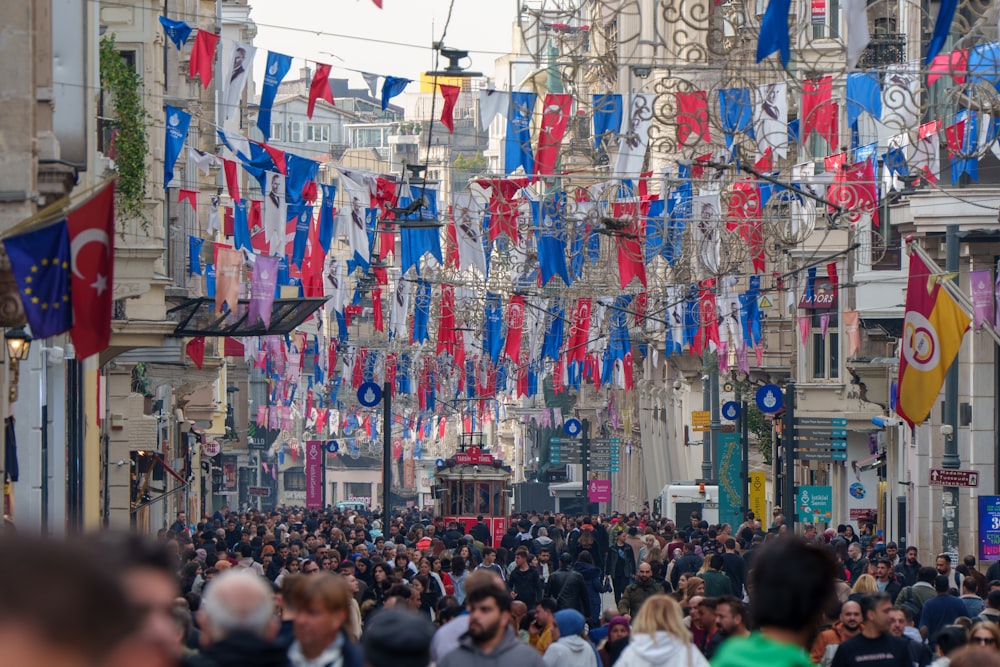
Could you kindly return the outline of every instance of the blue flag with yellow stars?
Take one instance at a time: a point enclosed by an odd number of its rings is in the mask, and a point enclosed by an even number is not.
[[[4,240],[14,277],[18,286],[26,316],[34,337],[42,339],[67,331],[72,327],[73,319],[70,301],[70,245],[66,219],[52,225]]]

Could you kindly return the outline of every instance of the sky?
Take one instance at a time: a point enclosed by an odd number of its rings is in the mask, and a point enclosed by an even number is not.
[[[344,68],[419,80],[420,73],[433,68],[431,41],[440,39],[451,1],[454,7],[444,42],[447,47],[470,51],[471,69],[492,76],[496,57],[510,50],[512,29],[516,16],[517,0],[382,0],[384,9],[378,9],[371,0],[251,0],[251,19],[257,24],[258,32],[253,44],[260,50],[255,61],[255,81],[262,82],[267,49],[295,57],[289,78],[293,78],[304,59],[333,65],[332,77],[350,79],[353,87],[364,87],[360,74]],[[442,58],[441,68],[448,63]]]

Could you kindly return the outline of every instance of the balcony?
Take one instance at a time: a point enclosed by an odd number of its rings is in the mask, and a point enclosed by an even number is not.
[[[871,40],[859,59],[858,68],[863,70],[869,68],[882,67],[893,64],[904,64],[906,57],[906,42],[905,35],[901,34],[884,33],[872,35]]]

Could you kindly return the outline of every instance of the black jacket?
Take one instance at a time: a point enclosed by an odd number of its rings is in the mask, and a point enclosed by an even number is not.
[[[200,653],[185,660],[184,667],[286,667],[289,663],[287,657],[287,648],[275,642],[270,642],[246,633],[239,633],[204,648]]]
[[[686,553],[676,562],[671,572],[671,586],[677,591],[680,575],[686,572],[690,574],[697,573],[703,564],[703,559],[696,554],[692,553]]]
[[[470,528],[469,532],[474,538],[487,546],[491,546],[491,539],[489,527],[483,523],[477,523]]]
[[[546,587],[546,596],[556,599],[558,610],[569,609],[575,609],[581,613],[585,619],[590,618],[590,602],[583,576],[567,566],[551,574]]]
[[[525,603],[529,610],[533,610],[538,601],[543,597],[544,589],[544,585],[537,570],[529,567],[527,571],[523,572],[519,569],[515,567],[509,574],[507,583],[510,591],[516,594],[516,599]]]
[[[621,575],[617,571],[617,567],[620,560],[617,543],[609,547],[605,561],[604,572],[607,576],[620,579]],[[636,559],[632,547],[626,543],[622,547],[625,556],[624,561],[624,574],[629,579],[633,578],[636,572]]]

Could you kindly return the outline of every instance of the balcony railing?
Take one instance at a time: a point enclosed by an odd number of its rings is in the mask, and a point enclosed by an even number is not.
[[[863,69],[874,67],[881,67],[893,64],[904,64],[906,56],[906,40],[904,34],[877,34],[872,36],[871,40],[859,59],[858,68]]]

